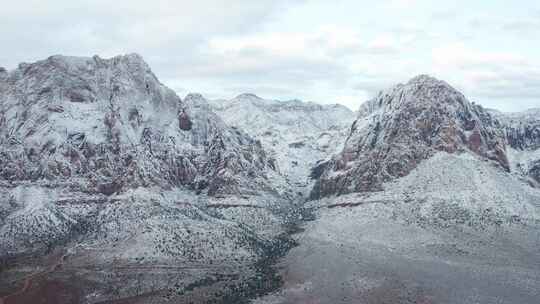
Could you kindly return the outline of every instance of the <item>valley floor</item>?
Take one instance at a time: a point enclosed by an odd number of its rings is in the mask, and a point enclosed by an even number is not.
[[[288,231],[294,228],[297,209],[277,210],[271,206],[274,196],[238,196],[214,198],[200,197],[184,191],[161,192],[154,189],[142,189],[106,198],[97,198],[70,192],[60,195],[61,191],[51,190],[34,185],[21,185],[14,187],[1,189],[3,194],[12,197],[14,211],[4,218],[0,230],[0,251],[5,253],[19,249],[21,253],[14,255],[0,255],[0,304],[39,303],[67,304],[73,303],[245,303],[250,298],[277,288],[280,280],[270,266],[292,246]],[[34,199],[28,200],[18,199],[27,196]],[[275,204],[280,208],[286,204]],[[58,227],[66,228],[61,232]]]
[[[387,203],[373,203],[351,207],[320,208],[315,221],[306,223],[305,231],[297,236],[299,246],[292,249],[277,266],[285,284],[279,291],[253,301],[257,304],[314,303],[384,303],[388,304],[419,303],[502,303],[540,303],[540,231],[537,224],[504,224],[480,228],[463,225],[454,225],[447,227],[435,227],[405,220],[395,216],[392,211],[395,207]]]
[[[298,246],[291,249],[284,247],[259,264],[236,265],[232,268],[225,265],[172,265],[134,264],[84,265],[82,257],[74,259],[66,252],[56,251],[48,255],[46,261],[24,261],[24,267],[2,271],[2,304],[16,303],[64,303],[214,303],[219,298],[224,303],[244,303],[254,296],[253,304],[332,303],[416,303],[420,304],[437,303],[540,303],[540,227],[537,222],[505,223],[481,226],[461,224],[437,225],[403,217],[403,204],[388,202],[360,202],[355,204],[320,205],[314,220],[304,222],[301,231],[290,230]],[[153,285],[171,287],[158,289],[153,292],[142,292],[132,297],[119,297],[116,301],[95,302],[87,291],[94,289],[115,293],[105,285],[136,289],[138,283],[147,290]],[[196,277],[203,278],[187,285],[182,293],[174,292],[174,284],[167,286],[166,282],[183,281],[183,277]],[[352,200],[355,196],[346,196],[338,201]],[[14,284],[8,287],[8,278],[13,279]]]

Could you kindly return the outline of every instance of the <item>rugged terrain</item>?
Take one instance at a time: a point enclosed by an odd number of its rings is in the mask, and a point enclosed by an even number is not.
[[[361,106],[357,120],[353,123],[351,132],[346,141],[344,149],[330,161],[320,164],[317,170],[318,182],[312,192],[314,198],[335,194],[343,194],[353,192],[380,190],[383,182],[406,175],[423,160],[429,158],[439,151],[454,153],[470,152],[492,161],[508,171],[509,166],[504,135],[498,121],[493,119],[481,106],[470,103],[463,95],[446,83],[422,74],[403,85],[398,85],[381,93],[375,98],[365,103]]]
[[[211,101],[214,111],[228,124],[246,131],[251,136],[261,141],[265,150],[277,160],[277,168],[295,188],[297,192],[304,196],[308,194],[312,185],[312,180],[309,176],[311,168],[318,162],[327,158],[339,151],[343,144],[343,140],[349,133],[351,124],[354,119],[354,113],[346,107],[339,105],[323,105],[295,100],[285,101],[269,100],[263,99],[253,94],[242,94],[231,100],[215,100]]]
[[[254,303],[537,303],[540,299],[540,123],[538,110],[504,114],[473,103],[447,83],[423,74],[380,93],[354,113],[340,106],[264,99],[245,93],[231,100],[207,100],[199,94],[190,94],[182,99],[160,82],[140,56],[133,54],[108,59],[55,56],[8,71],[0,68],[0,303],[99,303],[241,303],[258,296]],[[298,219],[314,219],[298,230]]]
[[[495,111],[491,111],[494,117],[501,121],[505,133],[509,148],[508,153],[513,172],[519,173],[528,177],[531,184],[538,188],[540,185],[540,109],[532,109],[525,112],[517,113],[503,113]]]
[[[362,105],[342,151],[313,170],[319,177],[312,193],[313,200],[307,205],[315,210],[316,219],[306,224],[304,232],[296,236],[300,245],[290,251],[280,264],[284,285],[279,291],[258,299],[257,303],[538,303],[540,295],[540,189],[536,188],[534,164],[538,161],[538,110],[512,114],[495,113],[473,104],[448,84],[428,76],[420,76],[381,93],[374,99]]]
[[[109,59],[56,56],[30,64],[22,64],[15,70],[3,73],[0,85],[0,254],[3,267],[0,282],[0,294],[9,295],[3,303],[21,303],[43,295],[50,302],[80,302],[93,303],[137,297],[143,302],[182,301],[186,297],[218,299],[236,294],[235,288],[256,274],[255,265],[286,244],[282,236],[287,230],[292,200],[286,194],[275,191],[276,184],[286,189],[286,182],[275,169],[275,160],[268,156],[259,142],[240,130],[227,126],[202,99],[190,94],[183,100],[160,82],[140,56],[133,54]],[[217,285],[224,285],[208,294],[197,291],[199,286]],[[46,271],[54,264],[55,271]]]

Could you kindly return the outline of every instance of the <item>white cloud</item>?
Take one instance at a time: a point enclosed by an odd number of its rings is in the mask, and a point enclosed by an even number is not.
[[[472,66],[483,66],[487,65],[491,66],[498,65],[516,65],[523,66],[528,64],[527,59],[517,54],[497,51],[484,51],[472,49],[468,47],[463,43],[455,43],[440,47],[434,48],[432,53],[434,62],[437,65],[441,67],[460,68],[464,68]]]
[[[283,0],[273,1],[268,0],[256,1],[235,0],[227,1],[200,0],[196,1],[175,1],[167,0],[145,1],[140,0],[124,1],[57,1],[19,0],[3,6],[0,15],[3,24],[0,28],[0,44],[3,48],[0,60],[7,63],[12,67],[20,61],[36,60],[59,52],[80,55],[97,53],[106,56],[135,51],[143,53],[166,53],[168,49],[173,54],[179,51],[186,52],[211,36],[243,33],[256,30],[266,19],[271,17],[287,1]]]
[[[540,107],[540,64],[519,54],[499,51],[485,51],[469,48],[462,44],[450,44],[433,50],[433,61],[434,69],[438,75],[443,75],[445,79],[450,80],[467,95],[472,99],[478,99],[485,105],[494,107],[504,110],[511,111],[519,108],[534,107]]]
[[[363,44],[358,33],[349,28],[342,28],[334,26],[324,26],[309,32],[279,32],[257,33],[245,36],[225,37],[221,37],[210,40],[209,45],[210,49],[218,52],[239,51],[247,49],[258,49],[279,56],[283,56],[287,57],[292,56],[313,57],[322,58],[341,50],[347,50],[361,48]]]

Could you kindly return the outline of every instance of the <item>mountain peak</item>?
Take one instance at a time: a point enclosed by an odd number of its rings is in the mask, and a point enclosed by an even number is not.
[[[473,106],[462,94],[446,82],[425,74],[421,74],[412,78],[404,84],[400,83],[389,88],[381,91],[372,99],[367,101],[360,106],[359,113],[359,117],[364,117],[382,108],[386,108],[386,111],[408,111],[412,108],[435,108],[439,109],[451,107],[455,109],[448,109],[455,112],[458,108],[469,112]]]
[[[336,156],[326,168],[326,172],[314,189],[314,197],[358,191],[370,191],[380,188],[383,183],[392,179],[405,176],[421,162],[440,151],[451,153],[471,153],[485,159],[491,160],[508,170],[509,166],[503,134],[495,127],[495,123],[488,112],[472,104],[459,92],[445,82],[426,75],[413,77],[406,85],[401,84],[382,92],[375,98],[363,104],[360,109],[358,119],[354,122],[342,152]]]
[[[201,94],[199,93],[188,93],[184,99],[184,103],[187,105],[196,106],[200,107],[201,106],[209,108],[208,100]]]
[[[430,75],[426,74],[420,74],[410,79],[407,83],[407,84],[422,83],[437,83],[444,82]]]
[[[253,172],[261,172],[266,170],[264,156],[244,160],[243,155],[263,153],[252,139],[228,127],[211,111],[207,102],[201,94],[194,93],[187,95],[184,103],[171,89],[160,83],[139,54],[128,54],[105,59],[98,57],[77,57],[58,55],[33,63],[23,64],[10,75],[11,79],[7,83],[0,78],[0,103],[10,111],[0,111],[0,152],[4,153],[3,138],[15,138],[23,152],[12,153],[0,159],[0,181],[7,176],[11,180],[21,180],[45,178],[64,181],[73,178],[87,178],[93,182],[87,190],[109,195],[120,189],[128,189],[127,183],[132,186],[147,185],[146,177],[151,173],[158,185],[173,185],[190,187],[197,176],[206,178],[207,168],[198,167],[202,162],[191,162],[183,158],[186,149],[192,149],[194,154],[200,155],[209,162],[218,160],[226,154],[221,151],[235,152],[237,161],[227,161],[232,170],[245,170],[253,164]],[[129,173],[119,171],[127,168],[117,166],[117,161],[103,162],[98,166],[108,166],[106,175],[93,174],[94,159],[102,157],[111,160],[119,154],[129,155],[130,163]],[[27,147],[44,152],[39,158],[32,155],[32,162],[13,168],[4,164],[14,164]],[[61,172],[43,162],[37,163],[42,157],[49,157],[66,169]],[[115,181],[125,177],[121,185],[111,184],[108,178],[114,174],[110,172],[121,172],[115,175]],[[256,187],[251,178],[237,178],[248,187]],[[215,193],[221,185],[216,180],[210,192]],[[151,151],[148,155],[142,150],[147,148]],[[221,174],[227,174],[220,165]],[[65,149],[73,152],[69,157]],[[41,168],[34,172],[28,168]],[[218,176],[217,173],[205,181]]]
[[[420,96],[424,96],[433,101],[437,100],[436,96],[443,94],[458,95],[462,96],[462,100],[466,98],[448,83],[426,74],[421,74],[412,78],[404,85],[400,84],[392,88],[391,90],[401,90],[407,92],[411,95]]]
[[[256,95],[257,94],[249,93],[244,93],[239,95],[234,99],[254,99],[261,100],[262,98]]]
[[[135,67],[139,67],[146,70],[150,70],[149,66],[146,62],[142,56],[136,53],[128,53],[130,54],[119,55],[109,58],[103,58],[98,55],[95,55],[91,57],[83,56],[72,56],[59,54],[51,56],[44,60],[29,64],[28,63],[24,63],[21,65],[25,66],[37,64],[54,64],[66,67],[83,68],[96,63],[101,64],[112,65],[116,65],[120,63],[126,64]]]
[[[177,99],[173,92],[163,86],[140,55],[133,53],[113,57],[108,59],[104,59],[96,55],[92,57],[87,57],[56,55],[31,63],[22,63],[10,74],[13,84],[21,85],[24,79],[25,87],[19,88],[36,94],[41,97],[49,96],[52,100],[54,96],[77,102],[94,102],[100,99],[107,100],[111,98],[111,91],[120,90],[138,91],[137,100],[145,100],[153,96],[151,99],[157,103],[159,101]],[[163,95],[170,95],[169,98]]]
[[[203,95],[199,93],[188,93],[185,97],[184,99],[187,100],[199,100],[203,99],[203,100],[205,99]]]
[[[135,52],[130,53],[122,55],[118,55],[114,57],[123,57],[127,59],[139,61],[144,61],[143,56]]]

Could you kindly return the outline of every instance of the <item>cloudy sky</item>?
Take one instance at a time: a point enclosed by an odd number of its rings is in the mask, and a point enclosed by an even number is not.
[[[398,0],[377,1],[343,0],[324,1],[320,0],[198,0],[194,1],[136,0],[122,1],[18,0],[4,3],[0,12],[0,65],[12,70],[20,62],[31,62],[56,54],[88,56],[98,54],[103,57],[135,52],[143,56],[163,83],[174,89],[182,96],[189,92],[200,92],[211,98],[230,98],[244,92],[251,92],[266,98],[285,99],[295,98],[323,103],[341,103],[355,109],[379,90],[408,79],[418,74],[429,74],[445,80],[463,92],[472,101],[505,111],[516,111],[540,106],[540,0],[509,1],[505,0],[449,1]]]

